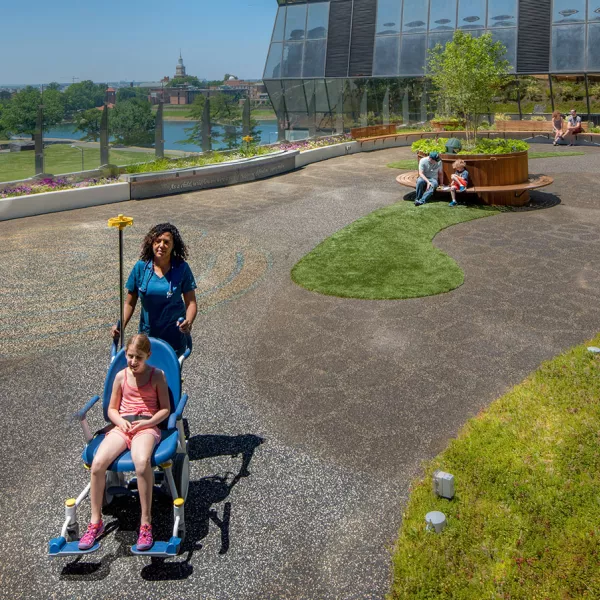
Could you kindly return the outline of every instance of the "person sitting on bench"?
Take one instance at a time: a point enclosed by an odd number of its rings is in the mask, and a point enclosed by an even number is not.
[[[563,127],[563,118],[559,110],[555,110],[552,115],[553,132],[555,135],[553,145],[556,146],[560,140],[564,140]]]
[[[577,115],[576,110],[571,108],[570,115],[567,119],[567,131],[564,137],[570,140],[569,146],[574,146],[575,135],[582,132],[581,117]]]
[[[422,158],[419,162],[419,176],[416,183],[416,193],[415,206],[419,206],[425,203],[434,193],[442,176],[442,162],[437,151],[431,151],[428,157]]]

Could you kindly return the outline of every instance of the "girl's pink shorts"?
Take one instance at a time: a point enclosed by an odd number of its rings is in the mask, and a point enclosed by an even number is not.
[[[119,436],[124,440],[127,445],[127,447],[130,451],[132,441],[140,436],[147,434],[152,435],[155,440],[155,445],[159,444],[161,440],[161,434],[159,428],[155,426],[150,428],[146,428],[135,432],[130,432],[124,433],[120,428],[115,426],[114,428],[109,431],[106,435],[106,437],[115,434]]]

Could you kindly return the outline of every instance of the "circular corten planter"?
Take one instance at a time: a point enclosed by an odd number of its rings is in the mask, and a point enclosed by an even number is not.
[[[528,182],[528,151],[505,154],[490,155],[480,154],[440,154],[443,166],[443,180],[439,185],[449,185],[450,177],[453,172],[452,163],[459,158],[466,162],[469,175],[469,187],[482,187],[512,185]],[[514,191],[508,192],[479,192],[478,197],[486,204],[504,206],[522,206],[528,203],[530,194],[526,191],[517,196]],[[418,152],[419,159],[427,154]]]

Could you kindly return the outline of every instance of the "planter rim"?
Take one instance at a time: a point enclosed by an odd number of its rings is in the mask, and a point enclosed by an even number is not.
[[[193,173],[194,172],[206,169],[222,168],[239,165],[241,163],[247,163],[275,158],[284,155],[294,155],[300,152],[297,150],[281,150],[262,155],[210,164],[182,168],[178,168],[160,171],[150,171],[135,173],[122,173],[120,177],[130,178],[134,177],[137,178],[154,176],[156,177],[168,175]]]
[[[528,150],[524,151],[522,151],[499,154],[486,154],[482,153],[478,154],[458,154],[440,153],[439,155],[441,159],[447,158],[464,159],[462,160],[471,159],[485,160],[514,157],[528,154]],[[428,153],[424,153],[418,150],[417,155],[421,158],[428,156]]]
[[[99,189],[111,187],[117,185],[128,185],[128,182],[120,181],[116,181],[109,184],[104,184],[69,188],[44,192],[40,192],[29,194],[25,194],[8,196],[4,198],[0,198],[0,201],[19,198],[29,198],[37,196],[42,196],[52,194],[59,194],[86,191],[90,189]]]

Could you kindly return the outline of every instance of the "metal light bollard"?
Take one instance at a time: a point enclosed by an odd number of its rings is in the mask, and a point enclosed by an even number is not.
[[[124,216],[123,214],[117,215],[119,216],[108,219],[108,227],[116,227],[119,231],[119,280],[120,302],[120,346],[122,349],[124,342],[124,320],[123,315],[124,311],[123,290],[123,229],[128,226],[133,225],[133,218]]]

